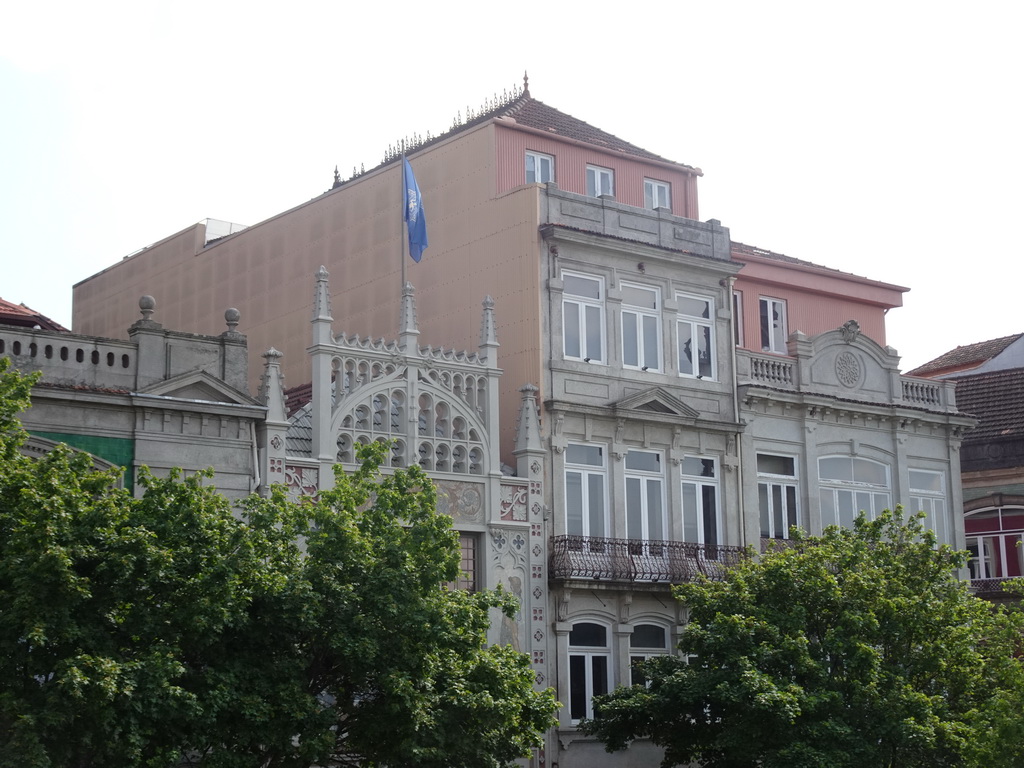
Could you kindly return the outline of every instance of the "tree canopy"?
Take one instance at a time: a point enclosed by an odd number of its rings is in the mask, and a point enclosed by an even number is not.
[[[1024,673],[1020,660],[1023,626],[1019,612],[995,607],[971,595],[956,575],[967,555],[936,543],[917,515],[905,521],[900,508],[871,522],[861,517],[853,529],[829,528],[821,538],[798,536],[791,548],[778,548],[739,565],[721,582],[704,581],[677,587],[674,594],[689,608],[689,622],[681,636],[679,657],[659,657],[643,664],[647,685],[618,689],[597,701],[595,718],[580,725],[603,740],[609,750],[624,749],[633,739],[648,738],[665,749],[664,767],[696,761],[709,768],[759,766],[766,768],[897,766],[1024,766]]]
[[[206,474],[160,479],[141,472],[142,497],[117,487],[117,473],[94,471],[89,457],[62,446],[37,461],[19,454],[25,436],[17,419],[32,384],[0,361],[0,767],[195,766],[227,768],[345,764],[498,768],[538,746],[557,706],[550,691],[536,692],[527,657],[503,646],[485,647],[490,610],[515,611],[514,598],[503,592],[468,593],[443,586],[458,576],[458,543],[448,518],[436,512],[433,485],[418,466],[381,476],[382,445],[367,449],[361,469],[349,475],[336,471],[336,487],[302,503],[292,503],[279,488],[268,498],[250,498],[239,512],[208,485]]]

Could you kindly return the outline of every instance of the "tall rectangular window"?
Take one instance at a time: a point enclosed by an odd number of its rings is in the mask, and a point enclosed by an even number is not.
[[[786,315],[786,304],[784,300],[760,297],[760,320],[761,342],[762,351],[782,354],[786,353],[787,328]]]
[[[948,537],[944,472],[910,469],[909,473],[910,487],[910,512],[915,513],[919,511],[925,512],[927,516],[924,521],[924,525],[935,532],[938,543],[950,543]]]
[[[555,181],[554,170],[554,157],[549,155],[531,151],[527,151],[525,157],[525,173],[526,183],[546,183]]]
[[[681,375],[711,379],[715,378],[714,340],[713,327],[714,306],[713,301],[707,298],[677,293],[678,315],[677,327],[679,352],[679,371]]]
[[[565,357],[590,362],[604,362],[604,283],[601,278],[567,273],[563,273],[563,347]]]
[[[608,530],[606,507],[606,475],[605,450],[603,446],[583,444],[568,444],[566,451],[566,534],[593,537],[606,537]]]
[[[757,454],[757,460],[761,538],[789,539],[791,527],[800,525],[797,506],[798,490],[796,476],[795,459],[791,457],[766,454]]]
[[[657,371],[661,369],[660,360],[660,292],[656,289],[622,283],[622,321],[623,365],[626,367]]]
[[[608,629],[603,625],[590,622],[576,622],[569,633],[569,704],[570,718],[574,724],[584,718],[592,718],[593,714],[592,697],[607,694],[611,688],[611,671]]]
[[[668,183],[646,178],[644,178],[645,207],[652,210],[660,208],[664,208],[671,209],[670,186]]]
[[[707,545],[715,545],[720,543],[718,507],[718,483],[715,459],[706,457],[687,456],[681,461],[682,481],[682,508],[684,541]]]
[[[473,592],[477,591],[478,586],[477,573],[477,543],[478,535],[474,533],[459,532],[460,552],[460,574],[457,580],[448,584],[450,588]]]
[[[629,539],[652,541],[663,541],[666,537],[665,532],[663,478],[661,453],[651,451],[629,450],[625,457],[626,511],[627,535]]]
[[[733,296],[733,326],[734,342],[737,347],[742,347],[744,343],[743,303],[743,294],[739,291],[734,291]]]
[[[586,178],[587,190],[586,194],[591,197],[598,197],[604,195],[614,196],[614,172],[610,169],[588,165],[586,169]]]
[[[670,651],[668,644],[668,632],[664,627],[652,624],[637,624],[630,638],[630,651],[631,685],[649,685],[648,681],[639,668],[640,664],[654,656],[667,655]]]

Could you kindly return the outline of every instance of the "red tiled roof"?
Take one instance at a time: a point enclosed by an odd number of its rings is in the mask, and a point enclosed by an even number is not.
[[[967,345],[960,346],[910,371],[907,375],[924,376],[937,372],[977,366],[995,357],[1024,334],[1019,333],[1013,335]]]
[[[1016,368],[960,377],[956,379],[956,396],[958,409],[979,418],[979,424],[965,435],[964,443],[986,443],[994,440],[1024,436],[1024,368]]]
[[[15,304],[0,298],[0,324],[31,328],[38,327],[45,330],[69,331],[51,319],[27,307],[23,304]]]
[[[529,96],[525,96],[505,108],[497,110],[487,117],[508,117],[514,119],[517,124],[563,137],[642,158],[679,165],[690,170],[697,171],[694,167],[669,160],[632,144],[545,104]]]
[[[852,277],[878,285],[884,285],[898,290],[905,291],[910,290],[905,287],[887,283],[840,270],[835,268],[800,259],[758,247],[738,242],[732,240],[731,247],[732,259],[742,261],[751,257],[777,261],[829,272],[848,277]]]
[[[289,418],[304,405],[312,400],[312,386],[311,382],[286,389],[284,393],[285,399],[285,408]]]

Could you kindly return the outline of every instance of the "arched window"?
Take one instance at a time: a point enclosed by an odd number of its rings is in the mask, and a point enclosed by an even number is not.
[[[884,510],[890,508],[890,475],[888,465],[865,458],[846,456],[829,456],[819,458],[819,488],[822,528],[832,525],[852,528],[854,520],[859,512],[864,512],[869,520],[873,519]]]
[[[646,623],[636,625],[630,638],[630,653],[631,685],[647,685],[647,680],[637,665],[653,656],[669,654],[668,637],[668,632],[664,626]]]
[[[578,622],[573,624],[569,637],[569,702],[570,716],[573,723],[577,723],[581,718],[593,718],[592,697],[608,693],[611,686],[611,676],[609,636],[608,628],[604,625],[591,622]]]

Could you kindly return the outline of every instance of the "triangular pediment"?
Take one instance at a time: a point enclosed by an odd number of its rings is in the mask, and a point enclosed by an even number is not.
[[[140,394],[146,394],[178,399],[246,405],[258,405],[259,403],[248,395],[234,388],[212,375],[204,371],[191,371],[162,381],[140,390]]]
[[[659,387],[653,387],[628,396],[612,404],[615,411],[627,411],[639,414],[670,416],[680,418],[694,419],[700,416],[698,412],[664,389]]]

